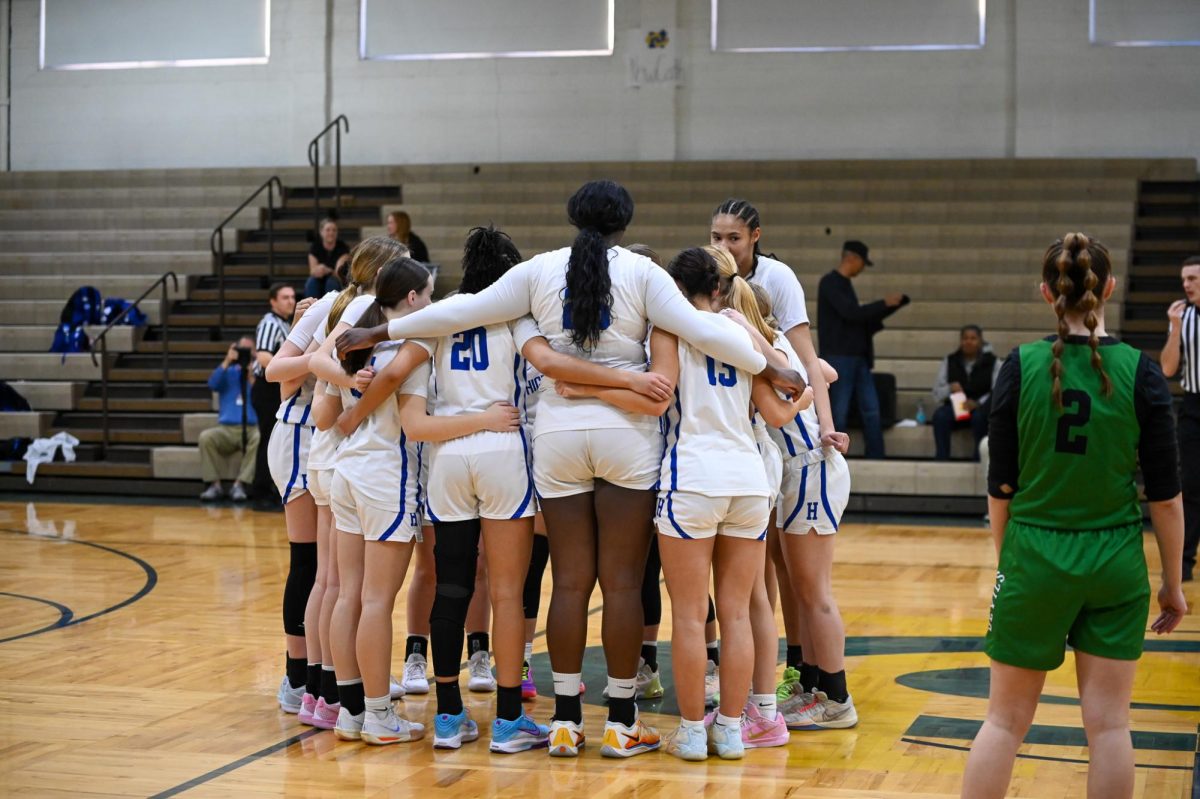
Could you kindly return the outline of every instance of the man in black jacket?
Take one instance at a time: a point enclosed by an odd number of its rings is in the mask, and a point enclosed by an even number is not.
[[[987,435],[990,394],[1000,367],[1000,361],[984,343],[982,329],[976,325],[967,325],[960,330],[960,348],[944,358],[932,394],[937,407],[932,416],[937,460],[946,460],[950,458],[951,437],[953,430],[970,426],[973,432],[975,461],[979,459],[979,442]],[[964,408],[970,414],[968,419],[958,419],[951,399],[954,393],[962,393],[966,397]]]
[[[821,279],[818,289],[818,331],[821,357],[830,363],[838,373],[838,380],[829,387],[835,429],[845,431],[851,399],[856,396],[865,438],[865,455],[869,458],[883,458],[885,454],[879,402],[871,372],[874,364],[873,335],[884,328],[882,320],[909,302],[909,296],[899,293],[888,294],[884,299],[861,305],[850,281],[871,264],[868,247],[861,240],[844,241],[840,265]]]

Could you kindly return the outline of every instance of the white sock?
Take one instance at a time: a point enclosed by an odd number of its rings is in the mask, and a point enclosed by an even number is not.
[[[777,714],[777,699],[774,693],[768,694],[751,694],[750,700],[756,707],[760,714],[769,721],[775,721]]]
[[[636,678],[616,678],[610,675],[607,678],[608,697],[612,699],[621,699],[628,698],[632,699],[635,695],[636,687]]]
[[[526,642],[524,649],[524,659],[527,663],[531,660],[533,652],[533,646],[532,642]]]
[[[564,673],[552,672],[552,676],[555,695],[568,696],[578,696],[580,693],[581,681],[581,673],[568,674]]]
[[[703,719],[694,721],[692,720],[685,719],[681,717],[680,722],[680,728],[685,730],[695,728],[704,729],[704,724]]]
[[[389,694],[384,696],[375,698],[365,697],[365,707],[366,711],[375,715],[376,719],[381,721],[386,717],[391,706],[391,699]]]
[[[728,717],[718,712],[715,719],[715,723],[728,727],[739,728],[741,723],[740,717]]]
[[[334,672],[334,667],[331,665],[322,663],[322,671]]]

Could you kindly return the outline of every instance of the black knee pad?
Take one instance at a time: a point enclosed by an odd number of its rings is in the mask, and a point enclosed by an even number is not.
[[[290,543],[290,568],[285,584],[283,603],[283,614],[285,634],[301,636],[305,635],[304,616],[308,599],[315,581],[317,566],[317,544],[313,543]]]
[[[548,539],[540,534],[533,537],[530,563],[528,568],[523,590],[523,599],[524,615],[526,619],[536,619],[540,608],[540,599],[544,574],[549,556],[549,548]]]
[[[715,605],[711,595],[708,596],[708,614],[706,620],[706,624],[710,624],[716,621],[717,618]]]
[[[662,607],[660,585],[659,581],[661,564],[657,543],[657,536],[652,540],[645,569],[641,593],[644,626],[653,626],[661,623]]]
[[[431,650],[435,675],[444,677],[458,675],[463,645],[465,620],[472,597],[476,578],[480,524],[478,520],[436,524],[436,540],[434,550],[436,577],[435,597],[430,616]]]

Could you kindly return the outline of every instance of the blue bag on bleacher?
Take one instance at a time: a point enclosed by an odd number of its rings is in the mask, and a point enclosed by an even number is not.
[[[90,351],[90,339],[83,329],[84,325],[96,325],[101,323],[103,312],[100,292],[93,286],[82,286],[74,291],[64,306],[60,316],[60,323],[56,330],[50,351],[60,353],[64,354]]]
[[[105,325],[109,324],[121,314],[127,308],[131,308],[121,320],[120,324],[134,326],[142,326],[148,324],[148,316],[137,307],[131,307],[128,301],[118,298],[109,298],[104,300],[101,321]]]

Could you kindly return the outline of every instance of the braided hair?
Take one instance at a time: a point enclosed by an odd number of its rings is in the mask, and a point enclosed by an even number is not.
[[[735,198],[729,198],[722,203],[712,212],[712,218],[722,215],[730,215],[745,223],[750,233],[761,228],[760,216],[758,210],[745,199]],[[756,271],[760,254],[771,258],[775,257],[774,253],[762,253],[759,242],[755,240],[753,250],[753,260],[750,272],[751,276]]]
[[[476,227],[471,229],[465,242],[462,262],[463,276],[458,288],[458,293],[473,294],[489,287],[511,268],[522,261],[521,254],[507,234],[490,225],[486,227]]]
[[[1096,332],[1099,322],[1098,311],[1103,301],[1104,288],[1111,274],[1110,256],[1104,245],[1082,233],[1068,233],[1063,239],[1055,241],[1047,250],[1043,258],[1043,281],[1054,296],[1054,307],[1057,318],[1057,338],[1052,347],[1053,359],[1050,370],[1053,379],[1052,398],[1056,408],[1062,410],[1062,379],[1064,368],[1061,358],[1069,332],[1069,326],[1065,316],[1069,313],[1082,313],[1084,325],[1089,329],[1088,343],[1091,349],[1091,365],[1100,377],[1104,396],[1110,396],[1113,390],[1112,381],[1104,369],[1099,350],[1099,338]]]
[[[570,309],[572,342],[581,349],[592,350],[599,341],[605,318],[610,315],[613,302],[608,264],[608,237],[627,228],[633,217],[634,203],[628,190],[613,181],[601,180],[586,183],[569,199],[567,206],[568,219],[579,231],[572,245],[567,266],[564,306]]]

